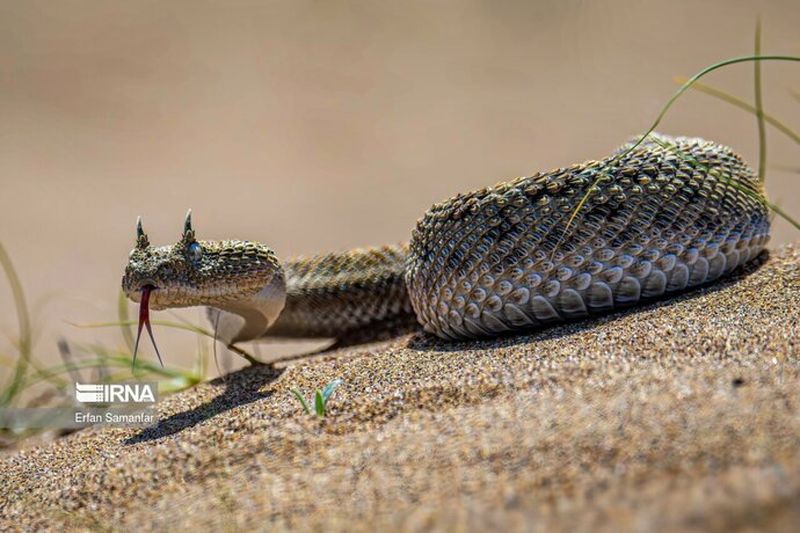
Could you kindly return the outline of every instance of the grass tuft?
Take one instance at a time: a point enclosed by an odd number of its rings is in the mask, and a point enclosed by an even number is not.
[[[754,61],[754,97],[759,139],[759,152],[758,175],[760,183],[764,183],[766,166],[767,151],[766,132],[765,128],[762,95],[761,72],[761,61]],[[761,21],[759,17],[756,24],[754,48],[754,56],[761,56]]]
[[[131,327],[131,321],[129,317],[129,308],[127,299],[123,291],[119,291],[118,300],[118,318],[121,334],[129,352],[133,353],[135,346],[135,341],[133,331]]]
[[[755,55],[730,58],[706,67],[691,77],[670,97],[648,129],[639,138],[626,149],[615,155],[613,161],[620,160],[637,148],[658,127],[669,110],[680,97],[699,80],[710,73],[725,67],[746,62],[777,61],[800,62],[800,57],[780,55]],[[557,251],[567,236],[575,220],[583,208],[592,192],[599,184],[602,179],[608,177],[608,172],[601,172],[578,203],[571,213],[554,249],[553,254]],[[785,219],[785,213],[781,211],[774,211]]]
[[[19,338],[13,343],[17,351],[16,356],[4,355],[0,358],[0,365],[12,368],[11,378],[0,388],[0,408],[15,407],[65,407],[75,403],[72,388],[74,381],[91,381],[103,383],[118,383],[130,380],[133,360],[132,356],[133,338],[130,327],[133,322],[128,318],[128,304],[123,298],[118,301],[118,322],[101,323],[101,326],[119,326],[122,337],[124,348],[112,348],[99,344],[85,344],[71,343],[63,338],[58,340],[57,349],[62,363],[49,366],[42,365],[34,355],[32,323],[29,310],[20,279],[6,250],[0,242],[0,262],[13,295],[19,327]],[[133,369],[133,376],[158,382],[160,394],[168,394],[192,387],[206,380],[207,356],[208,350],[198,349],[198,357],[192,370],[158,366],[139,359]],[[0,428],[0,446],[12,444],[16,441],[41,431],[38,427]],[[198,335],[198,342],[211,334],[201,328],[189,324],[164,322],[165,326],[193,332]],[[86,371],[93,372],[93,376],[83,376]]]
[[[314,413],[319,417],[325,417],[327,414],[327,404],[337,387],[341,385],[343,381],[337,378],[328,383],[322,390],[316,388],[314,395]],[[309,403],[302,392],[297,388],[292,388],[291,392],[300,403],[305,413],[309,415],[312,413]]]
[[[29,312],[21,282],[14,267],[10,257],[4,247],[0,242],[0,261],[12,292],[19,326],[19,334],[17,346],[19,352],[11,379],[0,395],[0,407],[10,406],[22,389],[22,384],[26,376],[32,356],[32,338]]]
[[[696,82],[692,87],[692,89],[717,98],[739,108],[755,115],[757,112],[756,107],[748,103],[742,99],[732,94],[710,85],[700,82]],[[765,111],[763,111],[763,118],[767,124],[769,124],[795,142],[800,144],[800,135],[796,131]],[[679,84],[685,83],[688,78],[681,76],[677,76],[673,79]]]

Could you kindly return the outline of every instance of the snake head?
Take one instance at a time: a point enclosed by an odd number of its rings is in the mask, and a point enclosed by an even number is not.
[[[141,302],[144,294],[148,292],[150,308],[157,310],[169,308],[199,306],[219,306],[251,297],[271,282],[276,275],[283,275],[280,264],[271,248],[257,242],[233,240],[217,241],[202,241],[196,239],[190,210],[187,214],[180,240],[172,245],[153,247],[142,227],[141,218],[137,222],[136,244],[130,254],[122,281],[122,288],[127,297],[137,303]]]
[[[172,245],[153,247],[143,229],[141,217],[137,220],[136,244],[130,254],[122,281],[122,289],[128,298],[140,304],[138,329],[133,356],[134,367],[141,334],[145,326],[161,362],[161,357],[153,335],[149,315],[149,310],[203,305],[225,309],[235,309],[259,293],[276,284],[282,289],[268,293],[273,297],[267,301],[271,317],[260,326],[263,331],[284,306],[283,271],[273,251],[260,243],[245,241],[197,241],[189,209],[180,240]]]

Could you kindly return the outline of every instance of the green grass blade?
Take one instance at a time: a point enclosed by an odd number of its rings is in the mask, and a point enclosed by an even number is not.
[[[326,404],[333,393],[336,389],[338,387],[342,384],[343,380],[338,378],[328,383],[322,392],[323,401]]]
[[[316,414],[321,417],[325,417],[325,401],[323,398],[322,393],[318,388],[315,393],[315,406]]]
[[[68,367],[68,373],[73,382],[82,382],[82,378],[79,372],[71,367],[76,361],[73,356],[72,351],[68,342],[65,338],[60,338],[57,343],[57,349],[64,365]]]
[[[754,88],[756,115],[758,127],[759,141],[759,153],[758,174],[759,180],[762,184],[765,179],[766,161],[767,153],[766,132],[765,128],[762,96],[761,73],[761,61],[754,61]],[[761,56],[761,21],[759,17],[756,26],[754,52],[755,56]]]
[[[31,360],[32,342],[32,337],[29,314],[21,282],[14,268],[10,257],[0,242],[0,261],[11,289],[15,305],[19,327],[19,356],[12,376],[9,383],[0,396],[0,406],[9,405],[20,391]]]
[[[692,87],[692,89],[717,98],[728,103],[751,113],[756,114],[756,108],[738,97],[715,87],[701,82],[696,82]],[[768,113],[763,111],[763,117],[766,122],[798,144],[800,144],[800,134]],[[676,76],[675,81],[680,84],[685,82],[688,78],[681,76]]]
[[[157,320],[152,320],[152,324],[196,333],[214,339],[213,333],[198,326],[193,325],[189,323],[185,323]],[[136,325],[138,322],[134,320],[128,320],[126,321],[119,321],[79,324],[71,322],[66,322],[74,327],[81,328],[95,328],[116,327],[132,325]]]
[[[127,299],[123,291],[120,291],[118,298],[118,318],[120,330],[127,349],[132,353],[134,349],[134,337],[129,316]]]
[[[641,144],[658,126],[676,101],[696,82],[703,77],[723,67],[745,62],[778,61],[800,62],[800,57],[794,56],[770,55],[768,56],[742,56],[727,59],[706,67],[688,79],[668,100],[662,108],[653,122],[640,138],[625,150],[617,154],[614,159],[619,160],[626,156]],[[558,249],[565,238],[575,219],[583,208],[591,193],[597,186],[602,178],[607,176],[607,172],[601,172],[578,203],[568,219],[553,253]]]
[[[291,391],[292,393],[297,399],[301,404],[306,414],[311,414],[310,408],[305,398],[300,390],[296,388],[292,388]]]
[[[709,66],[703,69],[691,77],[675,92],[662,109],[650,127],[642,136],[640,140],[620,156],[620,158],[634,149],[651,133],[656,129],[661,122],[668,111],[677,100],[681,96],[698,80],[712,72],[721,68],[732,65],[745,62],[780,61],[800,62],[800,57],[776,55],[760,56],[744,56],[727,59]]]
[[[91,359],[82,359],[70,364],[55,365],[45,369],[30,377],[22,385],[23,389],[44,381],[50,381],[54,377],[82,369],[95,369],[105,367],[111,368],[130,369],[132,361],[128,355],[107,355],[99,349],[96,353],[98,357]],[[192,373],[167,367],[162,367],[145,362],[140,363],[137,359],[136,368],[148,374],[170,379],[194,380],[198,377]]]
[[[53,377],[62,375],[82,369],[92,369],[108,364],[108,360],[104,358],[96,359],[83,359],[69,364],[55,365],[51,367],[43,369],[38,375],[30,377],[21,385],[23,389],[30,387],[44,381],[48,381]],[[115,363],[110,366],[117,366]]]
[[[180,323],[197,332],[207,336],[213,336],[213,332],[204,328],[193,323],[189,320],[181,316],[177,313],[173,311],[169,311],[168,313],[176,322]]]
[[[207,373],[208,359],[209,357],[207,345],[199,334],[196,338],[197,348],[197,356],[194,363],[193,369],[194,373],[205,378]]]
[[[782,171],[791,173],[800,174],[800,167],[795,167],[787,165],[775,165],[774,169],[775,168]]]
[[[133,362],[131,354],[108,348],[98,344],[91,344],[87,345],[79,345],[82,351],[88,353],[92,353],[118,365],[125,364],[130,368]],[[135,368],[153,374],[163,376],[168,378],[179,377],[183,377],[194,374],[185,370],[167,366],[162,367],[160,364],[151,363],[146,360],[141,359],[137,359]]]
[[[765,203],[769,209],[783,218],[797,229],[800,230],[800,223],[792,217],[776,204],[772,203],[763,195],[740,185],[729,179],[725,179],[719,173],[698,161],[690,155],[682,152],[674,146],[664,142],[654,136],[652,140],[661,147],[667,149],[698,166],[704,171],[738,190],[743,193]]]
[[[778,205],[774,203],[768,201],[766,202],[770,209],[793,226],[796,229],[800,230],[800,221],[798,221],[792,217],[787,213]]]

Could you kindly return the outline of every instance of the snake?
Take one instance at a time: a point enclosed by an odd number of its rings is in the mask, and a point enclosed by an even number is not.
[[[440,338],[453,341],[491,337],[606,313],[710,283],[760,255],[769,240],[771,217],[762,181],[742,157],[726,146],[695,137],[675,137],[655,133],[629,141],[605,158],[509,180],[436,203],[418,220],[408,242],[281,260],[267,244],[246,240],[198,240],[188,211],[180,240],[172,245],[152,247],[138,217],[136,240],[122,278],[123,293],[140,307],[135,355],[144,324],[154,343],[148,311],[205,305],[217,338],[229,345],[263,337],[336,339],[411,323]]]

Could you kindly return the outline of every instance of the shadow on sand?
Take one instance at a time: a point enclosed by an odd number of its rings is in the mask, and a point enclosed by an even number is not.
[[[223,392],[211,400],[189,410],[174,414],[158,422],[158,424],[144,429],[136,435],[125,440],[123,444],[128,445],[157,440],[180,432],[239,406],[248,404],[269,397],[271,393],[260,391],[264,386],[274,381],[283,373],[283,369],[277,369],[269,365],[258,365],[248,367],[211,381],[212,385],[224,384],[225,388]]]

